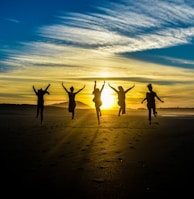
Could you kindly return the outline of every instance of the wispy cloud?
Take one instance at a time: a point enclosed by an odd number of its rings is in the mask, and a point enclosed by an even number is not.
[[[116,3],[105,1],[106,3],[100,3],[93,5],[95,8],[95,12],[87,13],[65,13],[58,18],[58,24],[40,27],[36,32],[40,36],[41,42],[30,42],[25,44],[22,50],[17,57],[14,54],[14,61],[29,64],[35,64],[46,65],[47,63],[53,65],[60,65],[59,60],[75,60],[83,55],[83,51],[86,57],[97,58],[99,57],[94,54],[101,54],[101,59],[104,56],[110,55],[121,54],[127,52],[134,52],[167,47],[190,43],[192,38],[194,37],[194,8],[184,1],[166,0],[162,1],[150,0],[151,1],[143,0],[123,0],[122,3]],[[14,53],[12,53],[10,58],[12,58]],[[72,65],[76,65],[73,61]],[[17,20],[12,21],[19,22]]]
[[[102,51],[114,54],[115,53],[131,52],[152,49],[161,48],[183,44],[190,43],[192,38],[194,35],[194,9],[182,1],[158,1],[154,0],[148,1],[134,1],[128,0],[130,1],[123,1],[123,4],[113,3],[96,6],[98,12],[85,14],[77,13],[67,13],[59,17],[60,21],[59,24],[49,26],[45,26],[39,29],[38,34],[43,37],[59,45],[66,45],[85,48],[95,48]]]
[[[16,19],[10,18],[4,18],[4,20],[14,23],[20,23],[20,21]]]
[[[52,25],[39,27],[37,34],[41,37],[39,42],[30,41],[26,43],[22,43],[23,47],[15,51],[10,50],[10,56],[5,60],[1,61],[1,68],[5,70],[6,66],[12,67],[16,69],[22,67],[50,67],[55,68],[62,67],[71,69],[76,66],[76,74],[84,76],[84,71],[91,76],[98,75],[98,71],[105,70],[109,71],[121,64],[123,53],[127,53],[167,47],[190,43],[193,36],[194,38],[194,8],[182,1],[178,1],[172,0],[168,1],[144,0],[123,0],[122,3],[108,3],[104,4],[100,3],[95,5],[95,12],[87,13],[65,13],[58,18],[58,23]],[[175,63],[181,64],[189,63],[189,60],[173,59],[169,57],[162,58]],[[123,70],[129,69],[135,72],[135,66],[132,70],[127,64],[123,64]],[[122,76],[122,72],[118,73]],[[94,71],[98,68],[100,70]],[[144,71],[143,67],[141,70]]]
[[[3,59],[0,60],[0,79],[1,85],[7,85],[2,90],[2,96],[5,101],[11,92],[11,97],[15,96],[19,99],[20,97],[29,98],[33,96],[32,88],[32,82],[35,82],[37,86],[50,82],[54,93],[49,99],[55,101],[63,99],[63,91],[59,83],[65,79],[67,85],[76,84],[79,88],[80,82],[87,83],[87,87],[84,92],[91,93],[94,80],[102,81],[105,79],[115,84],[120,83],[126,87],[133,82],[137,83],[135,93],[135,97],[141,98],[145,94],[146,84],[150,82],[158,86],[163,88],[163,93],[169,98],[175,98],[185,105],[186,101],[185,96],[193,96],[192,92],[194,83],[193,78],[193,63],[191,60],[155,55],[155,58],[163,60],[163,62],[146,62],[142,59],[134,59],[126,55],[135,52],[140,52],[148,50],[166,48],[183,44],[190,44],[194,35],[194,8],[191,1],[183,0],[124,0],[120,1],[94,1],[92,12],[73,13],[65,12],[58,17],[54,24],[48,25],[46,24],[38,28],[35,33],[36,41],[26,41],[21,43],[14,49],[1,49],[4,53]],[[178,98],[180,93],[184,89],[184,94],[182,102]],[[15,23],[20,23],[18,20],[9,18],[5,20]],[[13,89],[13,81],[17,83]],[[8,94],[7,87],[11,88]],[[190,69],[185,69],[186,64]],[[181,66],[179,68],[170,66]],[[145,89],[140,87],[145,86]],[[164,70],[164,63],[166,66]]]

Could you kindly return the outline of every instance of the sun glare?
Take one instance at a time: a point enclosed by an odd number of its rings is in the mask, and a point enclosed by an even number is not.
[[[101,96],[102,102],[102,108],[106,109],[113,108],[115,105],[115,99],[113,95],[112,96],[112,91],[108,89],[104,89],[102,92]]]

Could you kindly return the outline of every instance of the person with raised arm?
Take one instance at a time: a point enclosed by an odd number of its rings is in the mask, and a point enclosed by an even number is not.
[[[113,87],[109,84],[108,84],[110,88],[111,88],[117,93],[118,97],[118,105],[120,106],[118,114],[119,117],[121,113],[124,114],[126,113],[126,102],[125,104],[126,93],[131,90],[131,89],[135,87],[135,84],[131,87],[125,90],[124,90],[122,86],[118,86],[118,90]]]
[[[77,94],[85,88],[85,85],[80,89],[76,92],[74,92],[74,87],[72,86],[71,85],[70,90],[67,90],[67,89],[64,85],[62,81],[62,86],[67,93],[69,98],[68,107],[68,111],[72,113],[72,119],[74,119],[75,113],[76,103],[75,99],[76,95]]]
[[[49,92],[47,91],[50,86],[50,84],[48,84],[48,85],[44,90],[41,88],[37,90],[35,88],[33,84],[33,89],[35,93],[37,96],[37,112],[36,117],[38,118],[40,112],[40,117],[41,123],[42,125],[43,119],[44,103],[44,96],[45,94],[49,94]]]
[[[101,110],[100,108],[102,104],[101,95],[101,94],[103,90],[105,85],[105,80],[104,82],[101,88],[102,89],[97,88],[97,83],[95,80],[94,85],[94,89],[92,94],[94,95],[93,101],[95,104],[96,111],[98,122],[99,125],[100,123],[100,116],[102,115]]]

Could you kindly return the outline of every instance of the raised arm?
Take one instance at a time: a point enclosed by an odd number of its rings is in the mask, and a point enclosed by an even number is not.
[[[47,90],[50,86],[50,84],[48,84],[48,85],[44,91],[47,92]]]
[[[51,94],[47,91],[50,86],[50,84],[48,84],[48,85],[44,91],[45,94]]]
[[[69,92],[63,84],[63,83],[62,81],[62,86],[67,93]]]
[[[115,92],[119,92],[117,90],[108,83],[109,87],[112,88]]]
[[[135,87],[135,83],[132,87],[128,88],[125,92],[126,93],[130,90]]]
[[[75,91],[76,94],[83,90],[85,88],[85,84],[83,87],[76,92]]]
[[[94,91],[96,88],[96,81],[94,81]]]
[[[102,92],[102,89],[103,91],[105,84],[105,80],[101,88],[100,92]]]
[[[33,87],[32,87],[35,93],[37,94],[37,92],[33,84]]]

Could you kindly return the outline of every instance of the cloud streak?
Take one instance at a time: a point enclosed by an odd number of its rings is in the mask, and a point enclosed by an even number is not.
[[[126,1],[125,4],[118,4],[114,3],[98,7],[99,12],[97,13],[82,14],[76,13],[70,13],[60,17],[61,24],[44,27],[38,31],[40,36],[48,38],[54,41],[61,41],[62,45],[64,43],[76,46],[81,46],[85,48],[94,48],[112,53],[118,53],[140,51],[149,49],[160,48],[189,43],[194,35],[194,9],[188,5],[180,2],[178,5],[176,1],[167,2],[169,1],[152,1],[146,2],[142,1]]]
[[[188,2],[187,4],[180,0],[178,2],[174,0],[168,1],[160,1],[152,0],[148,1],[142,0],[138,0],[134,1],[130,0],[123,0],[122,3],[110,3],[93,5],[95,8],[95,12],[89,13],[64,13],[64,15],[58,17],[58,24],[40,27],[37,31],[37,33],[42,41],[40,42],[33,42],[24,43],[23,51],[17,56],[15,52],[10,52],[10,60],[12,60],[19,63],[19,60],[27,65],[36,62],[33,64],[47,65],[62,64],[57,61],[63,57],[62,60],[67,59],[75,60],[75,57],[80,58],[80,56],[74,56],[78,52],[92,50],[96,52],[89,55],[92,56],[97,57],[93,54],[101,54],[102,59],[102,52],[106,56],[108,54],[114,56],[115,54],[122,55],[126,53],[156,49],[190,43],[194,35],[194,9]],[[50,61],[45,62],[45,58]]]
[[[142,52],[154,49],[159,49],[191,43],[194,36],[194,8],[191,2],[179,0],[165,0],[161,1],[155,0],[123,0],[121,1],[100,1],[93,5],[92,12],[65,12],[58,17],[54,24],[39,26],[35,32],[37,40],[22,42],[17,49],[6,49],[7,56],[0,62],[0,66],[3,76],[7,70],[11,71],[2,82],[7,81],[9,85],[12,80],[18,83],[17,93],[23,87],[18,84],[20,80],[26,83],[25,86],[31,88],[31,81],[35,81],[46,84],[50,81],[56,88],[59,82],[65,80],[68,85],[75,83],[80,86],[80,81],[87,82],[92,88],[94,80],[102,81],[105,79],[114,83],[119,83],[127,85],[132,82],[139,82],[139,87],[149,82],[165,87],[164,94],[170,96],[173,92],[177,97],[184,87],[175,87],[182,85],[188,85],[184,92],[189,93],[193,85],[193,61],[188,59],[184,59],[167,56],[154,56],[161,61],[151,62],[148,58],[146,63],[140,59],[133,57],[133,53]],[[59,90],[55,100],[58,100],[61,94]],[[90,93],[90,88],[86,88],[85,92]],[[137,96],[141,99],[143,91]],[[171,88],[165,86],[170,84]],[[189,68],[185,69],[186,64]],[[5,89],[4,93],[8,92]]]
[[[20,21],[12,18],[5,18],[4,20],[15,23],[20,23]]]

